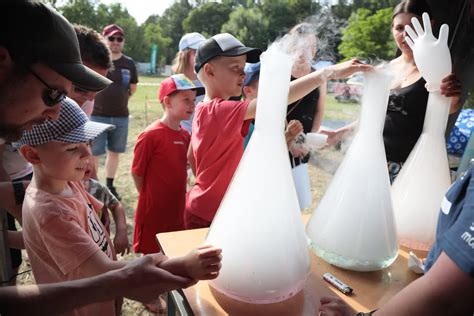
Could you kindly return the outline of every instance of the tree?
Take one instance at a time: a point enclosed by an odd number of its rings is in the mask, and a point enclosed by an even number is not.
[[[269,26],[268,24],[267,40],[271,42],[277,38],[283,36],[290,28],[296,24],[297,20],[292,11],[292,8],[288,5],[288,1],[282,0],[264,0],[262,3],[261,8],[264,15],[268,20]]]
[[[319,12],[321,8],[321,7],[317,2],[310,0],[288,0],[288,3],[294,16],[296,23],[298,23],[308,19],[309,17],[313,16]]]
[[[401,0],[354,0],[352,6],[352,11],[355,11],[361,8],[367,9],[373,14],[380,9],[389,8],[393,9],[400,1]]]
[[[379,9],[375,14],[371,15],[370,9],[359,9],[349,17],[348,27],[343,30],[342,42],[339,46],[339,52],[347,59],[353,57],[357,57],[373,59],[380,59],[387,60],[393,58],[396,50],[396,46],[392,38],[391,31],[391,18],[392,8]]]
[[[72,23],[84,25],[96,30],[101,29],[101,23],[98,19],[96,12],[96,8],[99,2],[92,0],[69,0],[65,5],[58,8],[61,13]]]
[[[157,43],[158,47],[158,64],[164,64],[166,61],[166,56],[160,53],[160,51],[167,47],[169,47],[172,41],[171,38],[163,36],[163,31],[161,27],[158,23],[145,23],[144,26],[144,38],[146,45],[147,50],[150,51],[152,45]]]
[[[139,61],[143,61],[148,59],[149,50],[143,36],[143,29],[137,25],[136,21],[121,4],[115,3],[108,5],[101,3],[97,0],[70,0],[58,9],[70,22],[87,26],[99,32],[100,33],[105,26],[113,23],[117,24],[123,28],[126,36],[126,43],[124,47],[124,53]]]
[[[192,8],[187,0],[181,0],[177,1],[165,10],[159,21],[163,36],[171,39],[170,43],[167,47],[163,47],[159,55],[164,54],[166,63],[171,63],[175,55],[178,50],[179,41],[181,37],[185,34],[182,23],[183,21],[188,15]]]
[[[267,32],[269,23],[260,8],[256,6],[248,9],[241,7],[238,8],[230,14],[229,19],[222,27],[221,31],[231,33],[240,40],[247,46],[265,49],[269,40],[267,37]]]
[[[226,21],[228,21],[230,13],[232,12],[232,7],[227,4],[223,3],[213,3],[209,2],[202,5],[192,10],[187,17],[183,22],[183,28],[185,32],[198,32],[203,34],[204,36],[209,37],[214,35],[220,33],[221,28]]]

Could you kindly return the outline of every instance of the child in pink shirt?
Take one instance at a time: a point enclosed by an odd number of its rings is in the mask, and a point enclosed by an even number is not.
[[[15,146],[20,148],[21,154],[34,166],[34,176],[26,192],[23,208],[23,228],[24,240],[35,278],[37,283],[47,283],[73,280],[93,276],[124,267],[126,263],[113,260],[115,254],[108,235],[97,214],[102,205],[87,193],[80,182],[84,176],[87,163],[92,159],[89,141],[113,126],[89,121],[84,112],[73,102],[67,100],[62,103],[59,119],[55,121],[47,121],[26,132]],[[160,267],[174,274],[197,280],[215,278],[220,268],[220,249],[205,246],[193,251],[184,257],[168,260],[160,263]],[[67,315],[115,315],[113,300],[85,306],[72,311]]]

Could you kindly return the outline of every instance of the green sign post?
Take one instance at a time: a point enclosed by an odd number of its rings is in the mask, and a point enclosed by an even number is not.
[[[157,56],[158,46],[156,43],[152,45],[151,49],[150,62],[149,73],[151,74],[155,74],[156,72],[156,62]]]

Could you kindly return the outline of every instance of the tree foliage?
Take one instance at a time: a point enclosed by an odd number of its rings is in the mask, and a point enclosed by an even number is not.
[[[185,33],[192,32],[198,32],[202,34],[206,37],[209,37],[220,32],[222,25],[227,21],[232,10],[232,7],[223,3],[216,3],[208,2],[192,10],[187,17],[183,22],[183,28]]]
[[[165,10],[163,14],[159,19],[159,23],[163,32],[162,36],[171,39],[171,40],[168,46],[162,47],[161,52],[157,52],[161,59],[164,55],[164,58],[168,64],[171,62],[175,55],[178,50],[179,41],[181,36],[185,34],[182,23],[183,21],[188,15],[191,12],[192,8],[191,4],[186,0],[180,0],[174,2],[170,7]]]
[[[399,0],[339,0],[337,5],[321,6],[319,1],[305,0],[177,0],[160,15],[151,15],[143,24],[138,25],[136,21],[120,3],[105,4],[98,0],[41,0],[54,6],[73,23],[86,25],[100,32],[108,24],[115,23],[124,28],[126,35],[125,53],[138,61],[148,61],[152,44],[158,44],[158,59],[160,64],[170,63],[178,50],[178,43],[183,34],[190,32],[199,32],[208,37],[221,32],[230,32],[246,45],[265,49],[270,42],[283,35],[296,24],[305,21],[314,24],[318,39],[318,57],[336,61],[342,58],[341,54],[346,58],[354,56],[377,56],[381,58],[387,58],[393,55],[394,50],[389,28],[391,9]],[[362,8],[366,10],[357,11]]]
[[[347,28],[343,30],[342,42],[339,46],[339,51],[344,58],[348,59],[355,56],[363,58],[388,60],[394,57],[396,51],[396,47],[391,34],[391,18],[392,8],[381,9],[372,14],[370,10],[366,9],[359,9],[350,16]]]
[[[258,7],[254,7],[247,9],[240,7],[231,13],[229,17],[229,21],[223,25],[221,31],[232,34],[248,46],[255,47],[266,48],[261,45],[270,40],[266,37],[266,32],[269,28],[269,24],[268,20],[264,18],[263,13]]]

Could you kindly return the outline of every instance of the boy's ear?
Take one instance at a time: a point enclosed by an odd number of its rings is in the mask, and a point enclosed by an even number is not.
[[[163,99],[163,105],[166,110],[171,107],[171,100],[170,96],[165,96]]]
[[[242,90],[242,95],[243,93],[244,98],[247,98],[249,93],[251,92],[251,88],[248,86],[244,86]]]
[[[210,63],[206,63],[203,67],[204,73],[209,77],[213,77],[214,75],[214,68],[212,64]]]
[[[22,145],[24,146],[20,147],[19,151],[24,158],[30,163],[34,165],[34,164],[38,164],[42,161],[41,160],[36,149],[34,147],[27,145]]]

